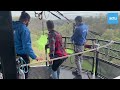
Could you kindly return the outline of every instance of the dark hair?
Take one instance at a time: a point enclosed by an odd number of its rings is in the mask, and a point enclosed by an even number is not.
[[[30,18],[31,18],[29,14],[24,11],[23,12],[22,10],[21,15],[19,19],[21,21],[30,20]]]
[[[48,28],[51,29],[55,28],[54,27],[54,25],[53,21],[49,20],[46,22]]]
[[[82,16],[77,16],[75,19],[75,21],[82,22]]]

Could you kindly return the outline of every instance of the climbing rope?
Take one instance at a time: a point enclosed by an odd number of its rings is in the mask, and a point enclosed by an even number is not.
[[[26,64],[19,66],[22,67],[26,66],[30,65],[28,66],[32,65],[45,62],[52,61],[53,61],[66,58],[71,57],[76,55],[83,54],[89,52],[98,50],[104,47],[106,47],[114,43],[114,41],[111,41],[111,42],[105,45],[97,47],[97,48],[92,49],[85,51],[77,53],[76,53],[69,55],[65,56],[52,59],[48,60],[43,60],[30,64]]]
[[[24,73],[28,73],[28,66],[27,66],[25,71],[25,67],[20,67],[21,65],[26,64],[26,61],[21,57],[17,57],[17,59],[16,59],[18,66],[17,64],[18,70],[18,71],[23,70]]]

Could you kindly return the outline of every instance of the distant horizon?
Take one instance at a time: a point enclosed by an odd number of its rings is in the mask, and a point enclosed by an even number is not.
[[[73,19],[77,16],[79,15],[82,16],[86,17],[93,16],[93,17],[100,16],[102,13],[102,15],[106,15],[107,13],[114,12],[118,13],[120,16],[120,11],[60,11],[63,15],[69,19]],[[59,19],[57,18],[49,13],[49,12],[46,11],[45,13],[46,17],[44,16],[43,18],[47,20],[48,19],[55,20]],[[12,16],[15,17],[19,17],[22,11],[10,11],[12,12]],[[36,17],[35,16],[34,11],[27,11],[25,12],[29,13],[32,18]],[[65,19],[57,13],[55,12],[57,11],[50,11],[57,15],[61,17],[61,19]],[[36,12],[40,12],[42,11],[38,11]]]

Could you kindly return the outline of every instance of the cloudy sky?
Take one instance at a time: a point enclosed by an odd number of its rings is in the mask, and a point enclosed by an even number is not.
[[[105,15],[110,12],[116,12],[120,14],[120,11],[60,11],[61,13],[69,19],[74,19],[77,15],[86,16],[99,16],[101,14]],[[57,18],[51,14],[47,11],[45,11],[45,15],[43,16],[47,16],[43,18],[48,19],[54,19],[52,20],[57,19],[59,18]],[[21,12],[22,11],[12,11],[12,15],[13,17],[16,16],[20,16]],[[35,17],[34,11],[25,11],[31,15],[31,17]],[[50,11],[59,16],[60,16],[56,11]],[[42,12],[40,11],[35,11],[38,12]],[[65,18],[60,17],[63,19]]]

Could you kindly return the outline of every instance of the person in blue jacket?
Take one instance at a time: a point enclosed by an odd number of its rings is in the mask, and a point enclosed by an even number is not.
[[[28,25],[30,21],[30,15],[24,11],[21,13],[20,19],[19,17],[19,21],[13,21],[13,26],[14,34],[15,48],[17,56],[19,56],[23,58],[25,60],[26,64],[29,64],[30,62],[29,55],[32,59],[36,59],[37,61],[41,59],[41,58],[36,56],[32,48],[31,41],[30,31],[27,26],[28,26]],[[26,73],[25,73],[25,77],[27,80],[28,76],[28,72]],[[27,65],[25,68],[25,72],[27,70]],[[29,71],[29,67],[28,70]]]
[[[86,42],[86,39],[88,31],[88,26],[84,23],[82,21],[82,17],[81,16],[77,16],[75,19],[76,24],[74,33],[71,38],[72,43],[73,41],[74,47],[74,52],[77,53],[85,51],[84,50],[84,46]],[[76,55],[75,57],[75,61],[77,68],[77,69],[78,70],[71,72],[75,75],[77,76],[73,79],[82,79],[82,65],[81,67],[82,61],[83,59],[82,54],[80,55]]]

